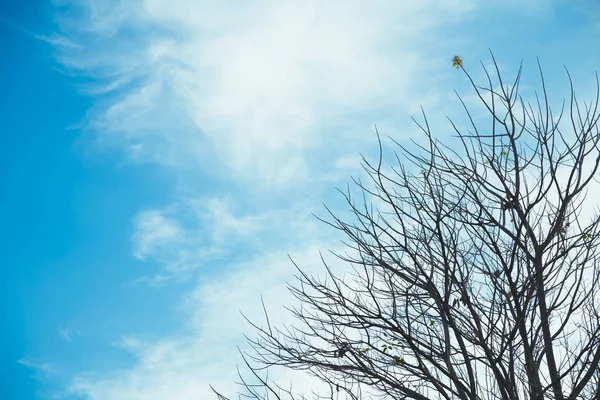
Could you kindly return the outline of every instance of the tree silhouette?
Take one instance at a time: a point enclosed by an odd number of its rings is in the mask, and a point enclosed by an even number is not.
[[[313,398],[457,399],[554,400],[600,399],[600,267],[597,252],[599,215],[581,218],[583,205],[592,206],[598,197],[587,197],[600,165],[599,86],[597,74],[595,102],[579,104],[568,71],[571,93],[557,117],[549,106],[544,77],[538,60],[542,91],[531,106],[518,93],[522,70],[520,66],[513,85],[505,85],[493,54],[494,78],[482,63],[488,85],[480,87],[458,61],[489,117],[489,124],[480,129],[473,114],[459,95],[471,128],[464,132],[450,119],[462,154],[433,139],[425,112],[417,124],[429,141],[417,155],[396,141],[403,155],[396,155],[398,165],[390,169],[383,168],[383,148],[379,139],[379,162],[362,161],[370,180],[367,184],[353,178],[362,200],[356,203],[350,189],[342,193],[356,218],[354,222],[344,222],[327,209],[332,219],[322,221],[345,234],[348,253],[335,255],[352,269],[354,280],[341,279],[324,260],[325,280],[310,276],[296,265],[298,282],[289,288],[301,305],[290,309],[298,323],[283,328],[272,327],[265,308],[266,328],[251,322],[259,337],[249,340],[253,351],[243,354],[244,360],[259,381],[256,386],[243,383],[252,399],[297,398],[292,392],[260,377],[260,370],[275,366],[307,371],[329,385],[329,393],[312,393]],[[405,165],[408,160],[421,173],[414,173]],[[565,107],[570,117],[564,122]]]

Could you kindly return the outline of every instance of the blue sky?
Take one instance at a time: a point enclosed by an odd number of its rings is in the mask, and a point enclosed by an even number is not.
[[[333,188],[344,185],[350,175],[361,175],[358,154],[375,155],[373,126],[401,141],[420,137],[410,119],[423,104],[439,137],[449,136],[445,115],[463,118],[452,90],[469,95],[466,78],[451,66],[451,57],[460,53],[468,70],[481,79],[480,59],[489,66],[488,47],[492,49],[506,74],[511,77],[524,60],[523,95],[539,86],[534,56],[540,56],[553,98],[559,101],[567,92],[563,63],[569,68],[581,97],[587,99],[599,63],[600,5],[595,1],[503,1],[478,2],[471,0],[395,2],[288,1],[217,2],[181,0],[31,0],[0,3],[0,77],[1,202],[2,332],[1,394],[10,399],[209,399],[209,381],[231,396],[236,390],[237,345],[244,345],[242,333],[251,331],[238,314],[238,309],[258,319],[261,293],[279,321],[290,319],[277,305],[290,301],[284,286],[293,272],[287,253],[308,270],[318,270],[319,250],[339,247],[339,238],[309,216],[312,211],[323,215],[322,202],[343,214],[346,210]],[[281,371],[282,380],[293,376]]]

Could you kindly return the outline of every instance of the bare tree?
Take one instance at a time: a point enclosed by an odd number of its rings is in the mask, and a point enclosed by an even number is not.
[[[433,139],[425,112],[422,123],[415,121],[430,142],[416,154],[397,142],[403,156],[396,154],[397,167],[386,168],[380,139],[378,163],[362,162],[370,182],[353,179],[361,194],[358,204],[349,189],[343,193],[356,219],[346,223],[329,211],[331,220],[321,220],[344,233],[349,252],[335,255],[352,269],[354,280],[340,278],[324,260],[325,279],[319,279],[298,269],[298,282],[289,288],[301,305],[290,309],[298,324],[277,329],[266,318],[266,326],[253,325],[259,336],[249,341],[254,350],[243,357],[266,393],[250,392],[249,398],[295,398],[291,390],[284,390],[260,377],[261,369],[278,366],[307,371],[329,385],[329,393],[313,393],[314,398],[459,399],[542,400],[600,399],[600,267],[596,249],[599,240],[598,213],[582,221],[584,202],[588,208],[599,199],[586,197],[600,165],[599,98],[600,86],[597,74],[595,102],[579,104],[568,72],[571,94],[557,116],[550,110],[540,61],[541,94],[536,93],[533,107],[518,94],[522,68],[511,85],[505,84],[493,55],[494,74],[483,65],[488,85],[478,86],[456,57],[453,65],[463,71],[485,109],[489,123],[484,129],[459,95],[471,128],[464,132],[450,119],[462,154]]]

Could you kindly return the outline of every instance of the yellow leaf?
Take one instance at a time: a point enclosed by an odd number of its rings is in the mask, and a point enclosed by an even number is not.
[[[463,64],[463,62],[460,56],[456,55],[455,55],[452,60],[452,66],[458,69],[459,68],[461,68]]]
[[[512,297],[513,293],[512,295],[512,291],[508,291],[510,292],[507,292],[507,295],[509,298]]]
[[[422,208],[424,207],[420,206],[415,209],[418,211],[422,210]]]
[[[433,326],[435,323],[435,321],[433,320],[430,321],[430,326]]]

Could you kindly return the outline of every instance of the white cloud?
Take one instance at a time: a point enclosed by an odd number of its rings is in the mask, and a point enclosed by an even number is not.
[[[67,329],[59,329],[59,334],[65,341],[70,342],[72,341],[72,339],[70,331]]]
[[[79,40],[87,43],[91,51],[83,53],[64,46],[59,60],[68,67],[88,71],[106,79],[105,88],[115,88],[121,82],[138,82],[122,89],[91,115],[100,144],[122,146],[130,158],[137,161],[155,161],[170,167],[201,166],[208,171],[223,167],[230,178],[281,184],[319,172],[308,166],[311,151],[321,146],[337,146],[338,151],[364,141],[349,129],[354,116],[384,110],[392,114],[399,108],[415,104],[415,83],[426,74],[432,84],[433,70],[440,62],[426,59],[420,47],[434,29],[472,9],[474,3],[468,0],[439,3],[429,1],[415,2],[327,2],[313,1],[300,3],[262,1],[232,5],[225,3],[153,0],[141,2],[116,1],[107,6],[89,1],[88,18],[81,22],[88,36],[80,35]],[[119,31],[143,28],[144,37],[121,37]],[[431,97],[431,91],[422,91],[417,102]],[[93,40],[86,38],[94,32]]]
[[[304,243],[320,235],[310,215],[315,206],[307,206],[299,201],[279,209],[264,207],[252,213],[240,209],[240,202],[235,202],[231,196],[220,197],[181,198],[163,209],[147,209],[140,212],[133,220],[134,231],[132,235],[133,255],[141,260],[152,260],[158,262],[164,271],[152,277],[141,278],[147,282],[157,284],[174,277],[189,277],[191,272],[212,262],[238,262],[241,257],[247,257],[257,253],[285,249],[293,243]]]
[[[19,359],[18,363],[27,367],[45,372],[50,372],[54,371],[54,368],[48,363],[41,363],[37,362],[27,359]]]
[[[183,239],[183,233],[177,222],[171,218],[166,217],[163,212],[155,210],[146,210],[139,213],[134,220],[135,229],[134,238],[134,255],[138,258],[143,260],[145,256],[154,251],[156,251],[156,247],[161,247],[170,243]]]
[[[35,361],[28,357],[17,360],[17,363],[21,365],[30,369],[36,379],[42,381],[49,381],[60,377],[61,370],[55,364],[44,361]]]
[[[72,342],[75,337],[83,335],[81,334],[83,333],[79,330],[75,329],[67,324],[67,326],[62,327],[58,329],[58,333],[61,338],[67,342]]]

